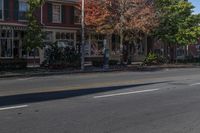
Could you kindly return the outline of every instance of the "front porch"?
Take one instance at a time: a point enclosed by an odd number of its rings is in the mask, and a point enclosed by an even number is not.
[[[0,27],[0,61],[3,62],[7,63],[9,62],[12,64],[18,60],[28,61],[27,62],[27,66],[31,66],[36,64],[36,65],[40,64],[40,54],[41,50],[37,49],[36,55],[34,60],[34,56],[33,51],[27,52],[23,47],[23,40],[26,28],[26,26],[22,24],[13,25],[1,24]]]
[[[104,47],[108,47],[110,56],[110,60],[120,60],[120,39],[118,35],[105,36],[100,34],[92,33],[93,34],[88,34],[86,37],[85,52],[85,56],[87,59],[87,60],[91,59],[92,60],[96,58],[103,58],[103,53]],[[123,57],[125,62],[128,58],[131,58],[131,61],[134,62],[139,62],[144,60],[146,56],[148,51],[147,42],[147,38],[146,35],[142,41],[138,41],[137,44],[135,44],[125,43],[123,47]],[[105,41],[106,41],[106,45],[108,46],[104,46]]]

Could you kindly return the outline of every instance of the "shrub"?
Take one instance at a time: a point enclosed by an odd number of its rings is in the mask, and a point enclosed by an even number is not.
[[[163,56],[157,56],[157,64],[162,64],[169,63],[169,59],[167,57]]]
[[[117,60],[109,60],[109,65],[113,66],[111,65],[117,65],[119,61]]]
[[[150,52],[147,56],[143,62],[143,64],[148,65],[153,65],[158,63],[157,60],[158,62],[158,58],[156,54],[152,52]]]
[[[160,56],[152,52],[150,52],[147,56],[143,62],[143,65],[155,65],[167,63],[170,61],[165,57],[163,56]]]
[[[11,60],[7,59],[5,60],[0,60],[0,70],[4,70],[15,69],[23,69],[27,67],[27,63],[26,59],[15,59]]]
[[[68,46],[64,47],[59,47],[57,43],[53,43],[48,45],[48,49],[46,51],[46,60],[44,61],[42,66],[46,66],[46,67],[59,69],[59,68],[76,67],[80,67],[80,54],[78,53],[77,52],[75,48],[73,47]]]
[[[92,63],[93,66],[98,67],[103,67],[104,64],[103,60],[93,60]]]

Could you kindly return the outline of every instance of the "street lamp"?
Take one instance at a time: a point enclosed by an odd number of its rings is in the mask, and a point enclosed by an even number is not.
[[[84,21],[85,15],[85,9],[84,11],[85,7],[84,8],[85,4],[85,0],[82,0],[81,13],[81,35],[82,33],[81,37],[82,35],[81,40],[81,70],[84,71],[85,67],[84,65],[85,61],[85,51],[84,53],[85,49],[84,51],[85,39],[85,19]]]

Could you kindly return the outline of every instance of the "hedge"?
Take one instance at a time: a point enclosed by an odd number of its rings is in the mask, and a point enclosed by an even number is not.
[[[27,63],[26,59],[2,59],[4,60],[0,60],[0,70],[15,69],[22,69],[27,67]]]

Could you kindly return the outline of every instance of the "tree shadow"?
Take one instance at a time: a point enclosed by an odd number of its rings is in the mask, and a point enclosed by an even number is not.
[[[93,94],[98,93],[111,91],[118,90],[126,89],[131,88],[143,86],[158,84],[164,83],[168,83],[171,81],[166,81],[162,82],[155,82],[140,84],[125,85],[119,86],[110,86],[106,87],[90,88],[74,90],[68,90],[49,92],[31,93],[25,94],[21,94],[6,96],[1,96],[0,99],[0,106],[4,106],[22,104],[31,103],[47,101],[61,99],[76,97],[80,96]]]

